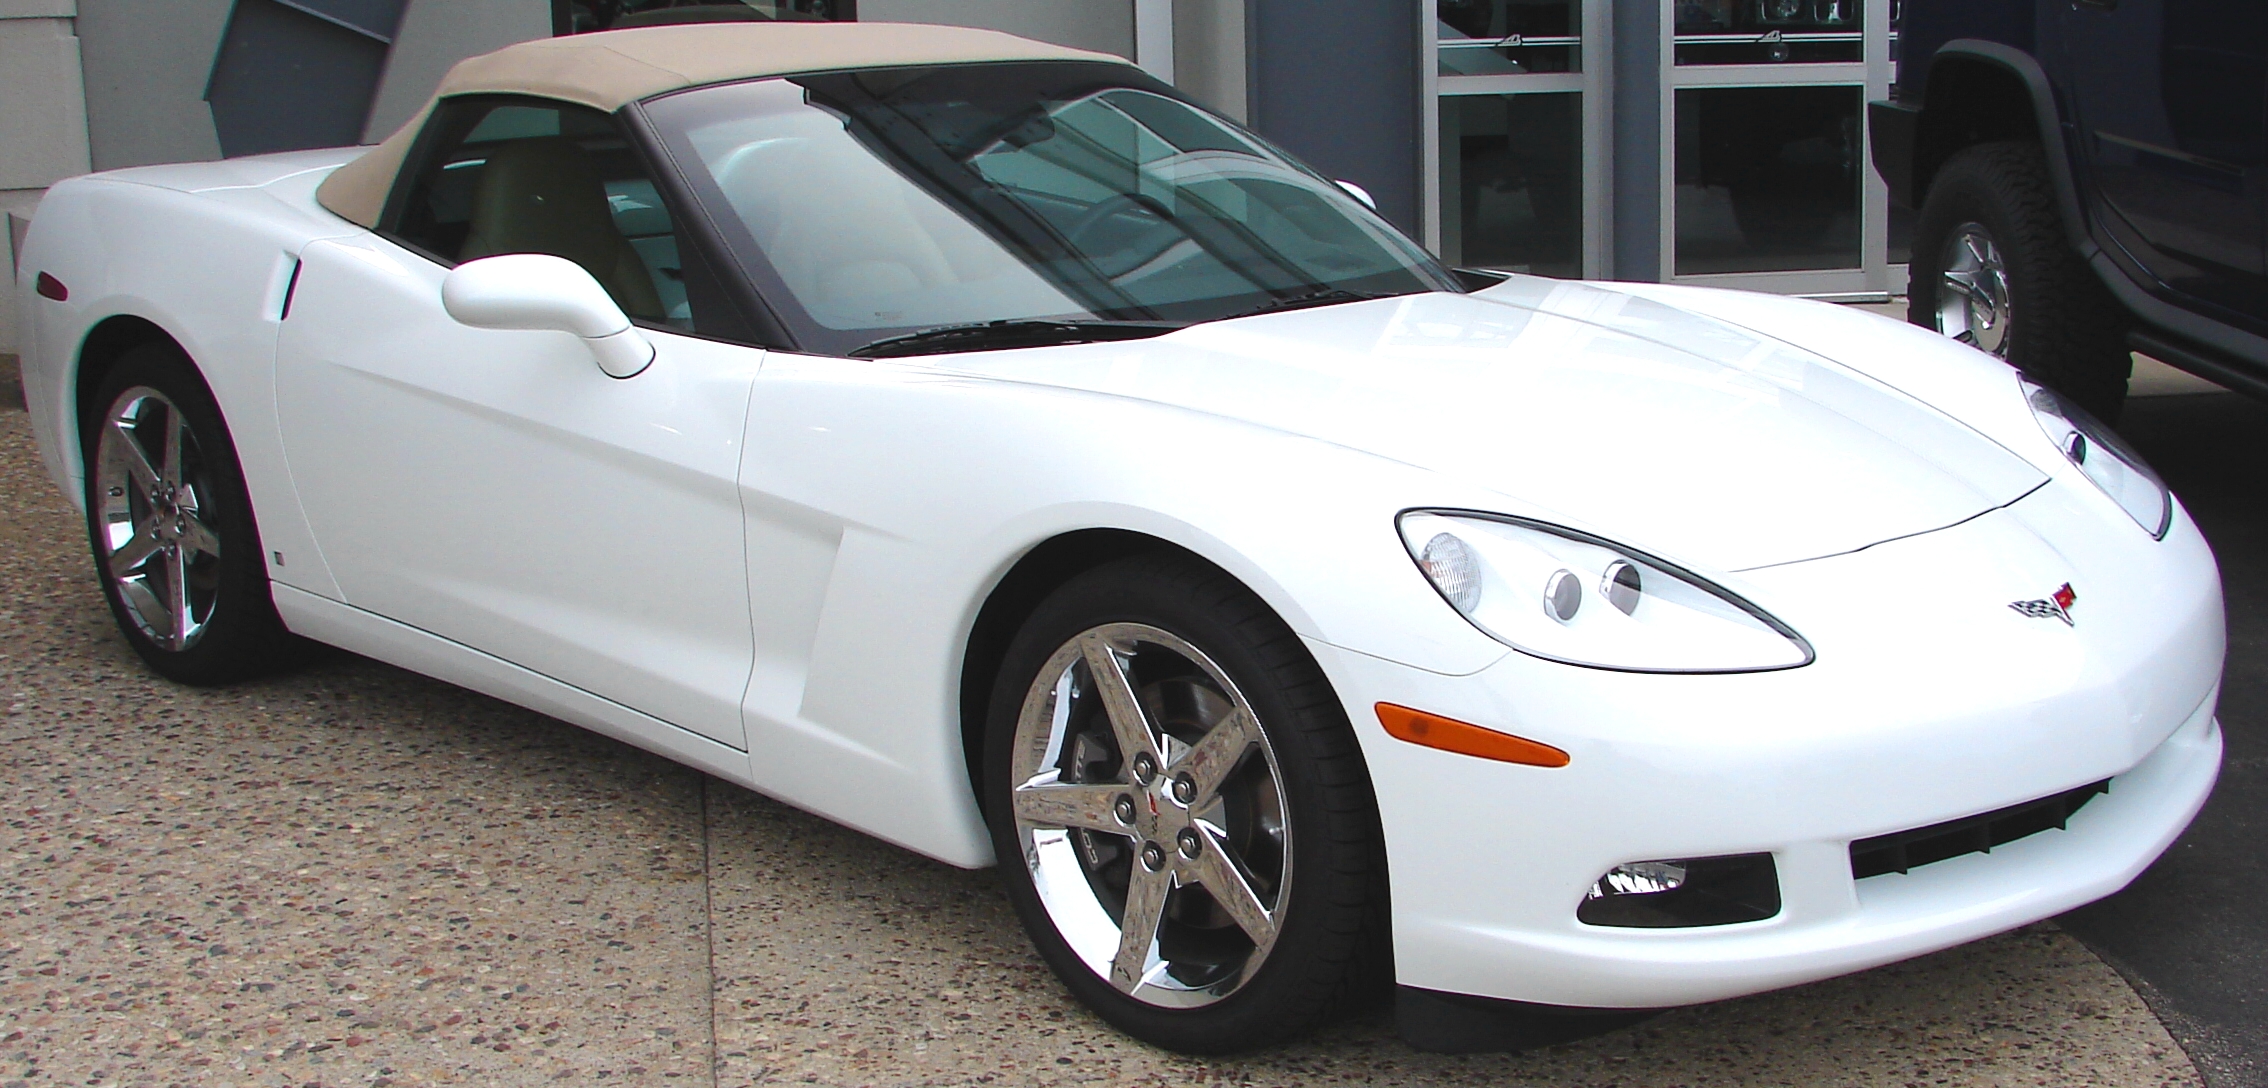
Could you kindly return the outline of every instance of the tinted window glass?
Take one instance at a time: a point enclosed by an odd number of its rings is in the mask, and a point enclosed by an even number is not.
[[[884,337],[937,326],[1037,318],[1194,322],[1228,317],[1326,293],[1385,295],[1457,289],[1424,251],[1340,189],[1234,125],[1205,113],[1122,65],[1036,63],[879,70],[701,88],[649,103],[645,109],[754,278],[808,349],[845,353]]]
[[[689,330],[693,327],[675,229],[653,182],[612,118],[588,108],[510,99],[472,98],[447,101],[434,115],[417,179],[400,207],[392,235],[449,263],[509,253],[545,253],[573,260],[590,272],[631,318]]]

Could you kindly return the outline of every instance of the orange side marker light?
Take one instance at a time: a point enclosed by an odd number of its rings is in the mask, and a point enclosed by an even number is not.
[[[1376,711],[1383,726],[1391,736],[1418,745],[1492,760],[1550,768],[1567,766],[1571,761],[1568,753],[1549,745],[1433,714],[1389,703],[1376,703]]]

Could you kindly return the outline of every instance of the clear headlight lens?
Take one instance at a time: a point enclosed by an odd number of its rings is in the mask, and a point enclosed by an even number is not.
[[[2162,540],[2171,526],[2173,507],[2170,491],[2138,454],[2107,426],[2047,388],[2025,380],[2021,386],[2036,419],[2050,438],[2073,464],[2149,533]]]
[[[1761,671],[1799,666],[1813,660],[1811,649],[1795,631],[1739,597],[1671,564],[1580,532],[1507,516],[1410,510],[1400,517],[1399,528],[1412,557],[1443,598],[1485,633],[1520,651],[1559,662],[1627,671],[1696,673]]]

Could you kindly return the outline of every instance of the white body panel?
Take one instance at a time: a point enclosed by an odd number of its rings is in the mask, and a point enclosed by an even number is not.
[[[304,556],[291,584],[331,587],[309,535],[295,513],[296,501],[274,422],[271,363],[295,255],[311,240],[361,232],[313,206],[312,190],[348,152],[309,152],[219,163],[130,169],[64,183],[49,192],[19,265],[28,336],[24,370],[27,400],[50,474],[74,504],[84,503],[72,363],[87,332],[101,320],[123,315],[148,321],[173,337],[195,359],[228,420],[269,551]],[[40,271],[55,275],[71,292],[63,304],[37,298],[31,286]]]
[[[1110,528],[1170,541],[1240,578],[1305,639],[1344,702],[1371,768],[1389,848],[1398,969],[1404,984],[1527,1001],[1631,1007],[1709,1000],[1854,970],[2016,926],[2115,890],[2159,854],[2201,805],[2219,762],[2212,707],[2224,643],[2212,555],[2184,513],[2155,541],[2061,456],[2031,416],[2007,367],[1942,339],[1830,306],[1684,288],[1515,280],[1483,292],[1354,303],[1215,323],[1144,341],[881,361],[782,355],[652,331],[658,357],[633,379],[609,379],[572,335],[467,329],[441,310],[443,269],[312,208],[315,155],[134,172],[64,184],[48,197],[23,265],[69,284],[69,303],[27,302],[37,339],[25,366],[35,423],[56,481],[77,497],[76,362],[89,328],[123,314],[147,320],[178,340],[207,375],[236,434],[286,621],[296,630],[606,731],[957,865],[990,862],[963,755],[961,671],[971,627],[995,585],[1033,547],[1067,532]],[[1816,648],[1812,665],[1749,675],[1639,675],[1557,664],[1508,649],[1451,611],[1408,558],[1393,519],[1410,507],[1462,508],[1537,518],[1596,533],[1689,567],[1784,619]],[[1604,869],[1629,860],[1752,852],[1776,855],[1786,908],[1769,921],[1697,930],[1608,930],[1577,923],[1574,907]],[[1992,810],[2108,778],[2113,786],[2062,830],[1901,875],[1851,879],[1850,841]],[[1560,770],[1485,762],[1389,739],[1371,711],[1386,700],[1542,740],[1572,754]],[[2078,590],[2075,627],[2009,610],[2066,582]],[[303,262],[289,320],[281,307],[292,262]]]
[[[313,243],[304,250],[296,297],[278,349],[276,409],[294,473],[305,482],[304,509],[345,602],[535,670],[735,748],[744,747],[738,709],[753,657],[736,479],[749,393],[763,353],[656,333],[668,345],[664,365],[638,380],[619,381],[602,372],[579,337],[560,332],[473,329],[433,315],[445,270],[384,241],[366,237]]]

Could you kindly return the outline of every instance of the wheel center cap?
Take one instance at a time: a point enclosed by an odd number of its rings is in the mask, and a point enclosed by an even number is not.
[[[1173,800],[1169,782],[1161,778],[1150,787],[1141,791],[1136,799],[1137,817],[1136,824],[1146,837],[1170,842],[1177,833],[1188,825],[1190,817],[1188,810]]]

